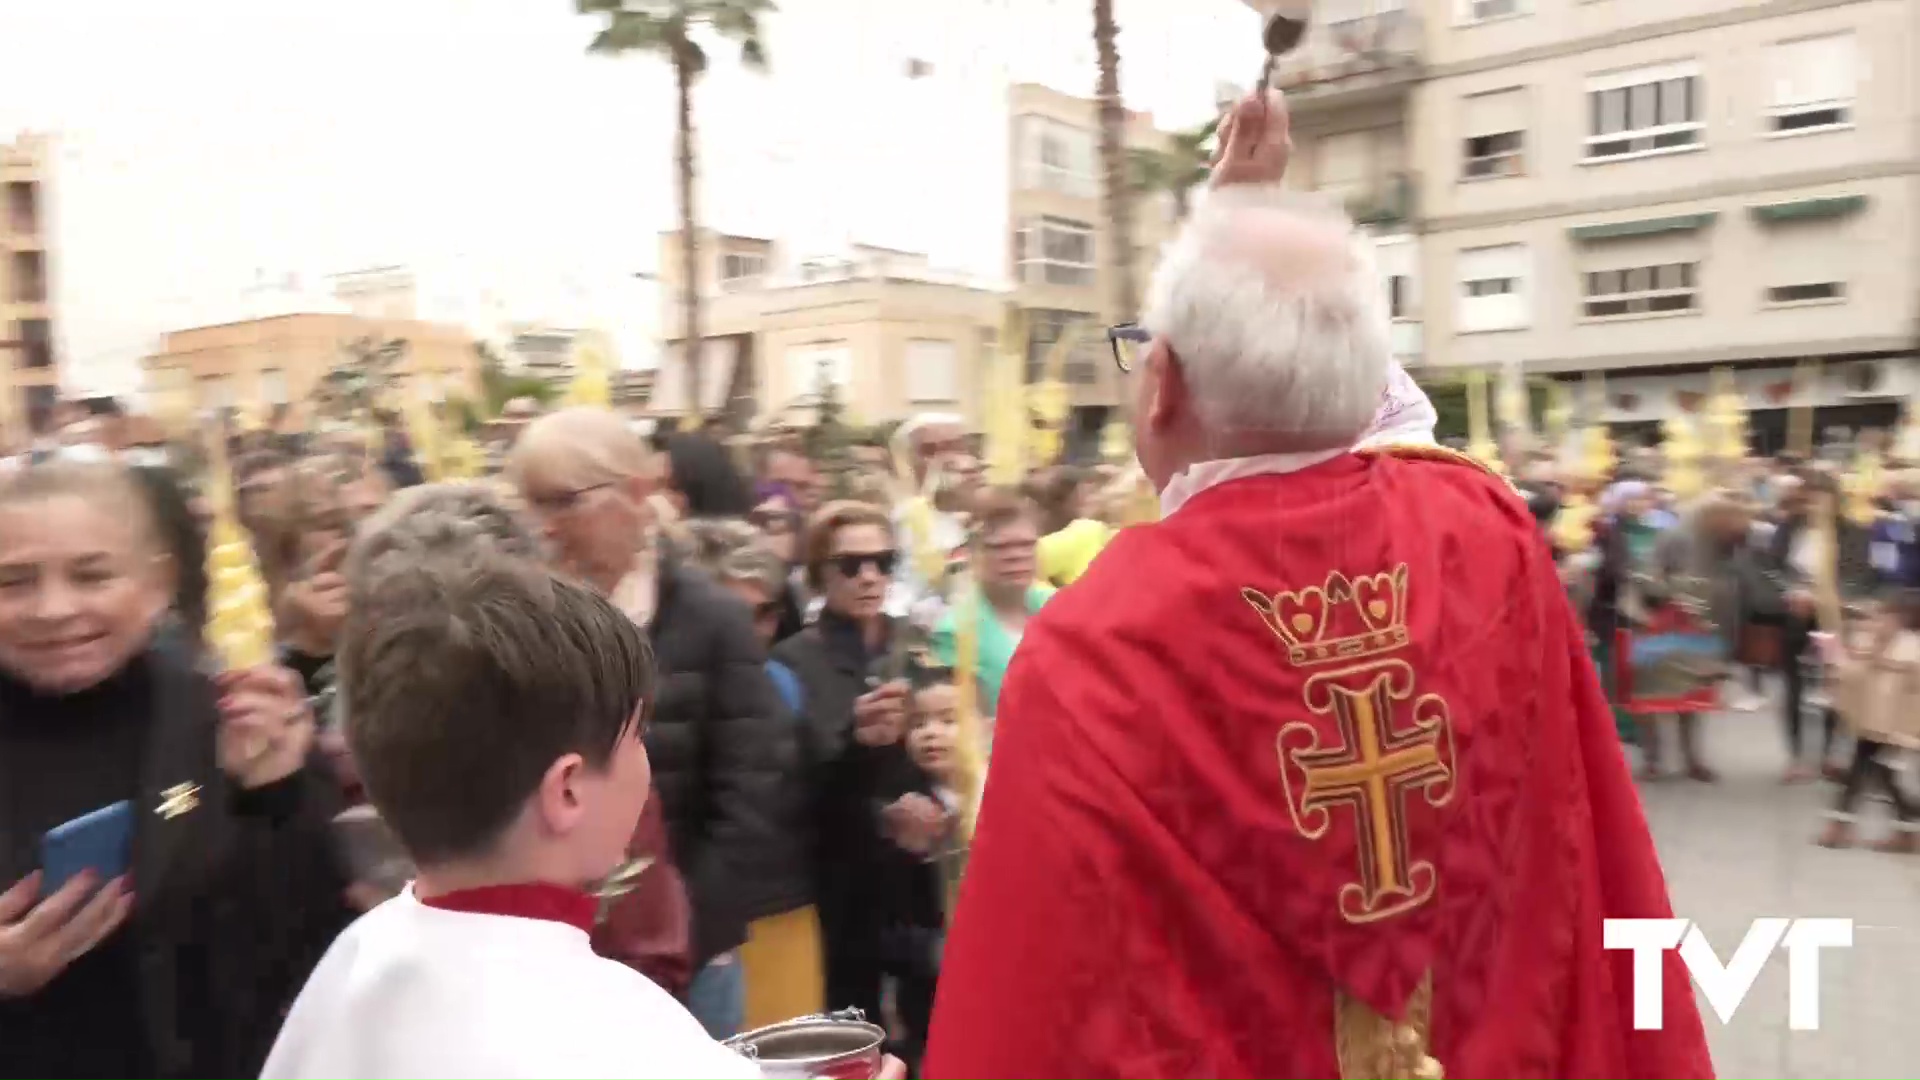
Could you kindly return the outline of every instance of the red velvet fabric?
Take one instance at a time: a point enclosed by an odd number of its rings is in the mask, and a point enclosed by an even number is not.
[[[945,955],[924,1074],[930,1077],[1073,1076],[1338,1076],[1333,1019],[1336,989],[1397,1017],[1424,976],[1432,976],[1431,1052],[1450,1076],[1710,1077],[1712,1068],[1685,968],[1668,954],[1665,1032],[1631,1029],[1631,954],[1601,950],[1603,917],[1667,917],[1671,913],[1659,864],[1580,630],[1528,508],[1503,482],[1467,464],[1349,455],[1298,473],[1235,480],[1201,493],[1163,522],[1126,531],[1030,624],[1003,689],[989,786]],[[1377,749],[1381,782],[1351,782],[1354,761]]]

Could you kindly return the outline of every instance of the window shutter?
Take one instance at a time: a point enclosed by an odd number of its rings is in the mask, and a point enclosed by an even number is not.
[[[1519,87],[1494,92],[1472,95],[1464,99],[1465,113],[1463,125],[1463,137],[1472,138],[1525,130],[1525,95]]]
[[[1316,189],[1342,195],[1363,188],[1370,177],[1372,134],[1369,130],[1328,136],[1320,140],[1316,146],[1315,176]]]
[[[1857,62],[1854,39],[1851,34],[1839,34],[1780,43],[1771,49],[1769,59],[1773,82],[1773,107],[1790,108],[1818,103],[1852,100],[1857,80]]]

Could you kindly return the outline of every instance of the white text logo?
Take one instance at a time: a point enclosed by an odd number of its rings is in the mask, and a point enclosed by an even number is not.
[[[1755,920],[1728,962],[1723,964],[1699,927],[1682,918],[1604,920],[1603,945],[1605,949],[1633,951],[1633,1017],[1636,1030],[1657,1030],[1664,1026],[1663,952],[1678,947],[1681,960],[1722,1022],[1730,1022],[1755,982],[1763,965],[1777,947],[1788,953],[1788,1019],[1791,1030],[1817,1030],[1819,1026],[1819,951],[1827,947],[1851,947],[1854,921],[1840,918],[1763,918]]]

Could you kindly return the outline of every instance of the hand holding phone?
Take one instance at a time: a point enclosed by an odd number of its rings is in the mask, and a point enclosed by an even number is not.
[[[44,890],[52,894],[63,890],[70,881],[90,871],[96,883],[120,877],[130,868],[134,816],[131,802],[122,800],[59,825],[47,831],[41,842],[41,867]]]
[[[91,871],[81,873],[45,899],[35,902],[41,893],[42,873],[37,871],[0,894],[0,999],[24,997],[40,990],[70,964],[96,946],[121,925],[132,910],[133,897],[123,876],[102,887]]]

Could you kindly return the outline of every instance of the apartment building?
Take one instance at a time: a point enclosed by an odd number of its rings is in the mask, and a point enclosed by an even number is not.
[[[48,199],[53,159],[53,142],[44,136],[23,136],[11,144],[0,143],[0,372],[6,380],[0,386],[0,429],[15,439],[48,423],[58,399],[58,363],[49,255],[52,246]]]
[[[925,255],[859,244],[835,256],[790,260],[774,240],[704,231],[699,244],[704,323],[698,395],[690,394],[684,357],[680,234],[661,234],[659,323],[664,341],[646,412],[661,419],[686,417],[690,401],[698,401],[701,413],[781,417],[804,422],[824,385],[830,382],[853,415],[866,422],[898,419],[922,410],[951,411],[979,419],[981,379],[1005,314],[1007,296],[1000,286],[930,266]]]
[[[1008,268],[1015,303],[1025,312],[1030,333],[1029,380],[1052,376],[1066,382],[1073,414],[1070,439],[1078,443],[1096,439],[1111,408],[1120,404],[1124,387],[1103,334],[1106,326],[1135,314],[1114,312],[1107,254],[1114,243],[1102,197],[1104,176],[1099,150],[1098,103],[1031,83],[1015,83],[1009,88],[1010,174],[1008,178],[1010,243]],[[1135,287],[1143,293],[1162,247],[1176,225],[1170,199],[1135,198],[1131,237]],[[1168,137],[1156,128],[1150,113],[1128,112],[1125,135],[1128,149],[1164,150]],[[1058,373],[1040,370],[1062,334],[1076,324],[1082,331]]]
[[[1287,93],[1295,150],[1286,180],[1289,187],[1320,192],[1344,205],[1349,215],[1373,237],[1392,316],[1395,354],[1410,367],[1424,361],[1421,245],[1417,225],[1420,213],[1418,173],[1410,159],[1410,133],[1423,74],[1423,23],[1414,0],[1324,0],[1314,5],[1313,20],[1302,43],[1276,65],[1273,83]],[[1272,4],[1248,0],[1259,11]]]
[[[1790,406],[1815,406],[1821,427],[1886,426],[1920,389],[1913,358],[1920,249],[1914,190],[1920,143],[1914,66],[1920,5],[1912,0],[1432,0],[1410,146],[1421,209],[1427,361],[1560,376],[1599,369],[1608,375],[1604,419],[1617,425],[1647,424],[1700,407],[1716,365],[1733,368],[1762,449],[1780,446]],[[1818,379],[1795,380],[1803,361],[1820,361]]]

